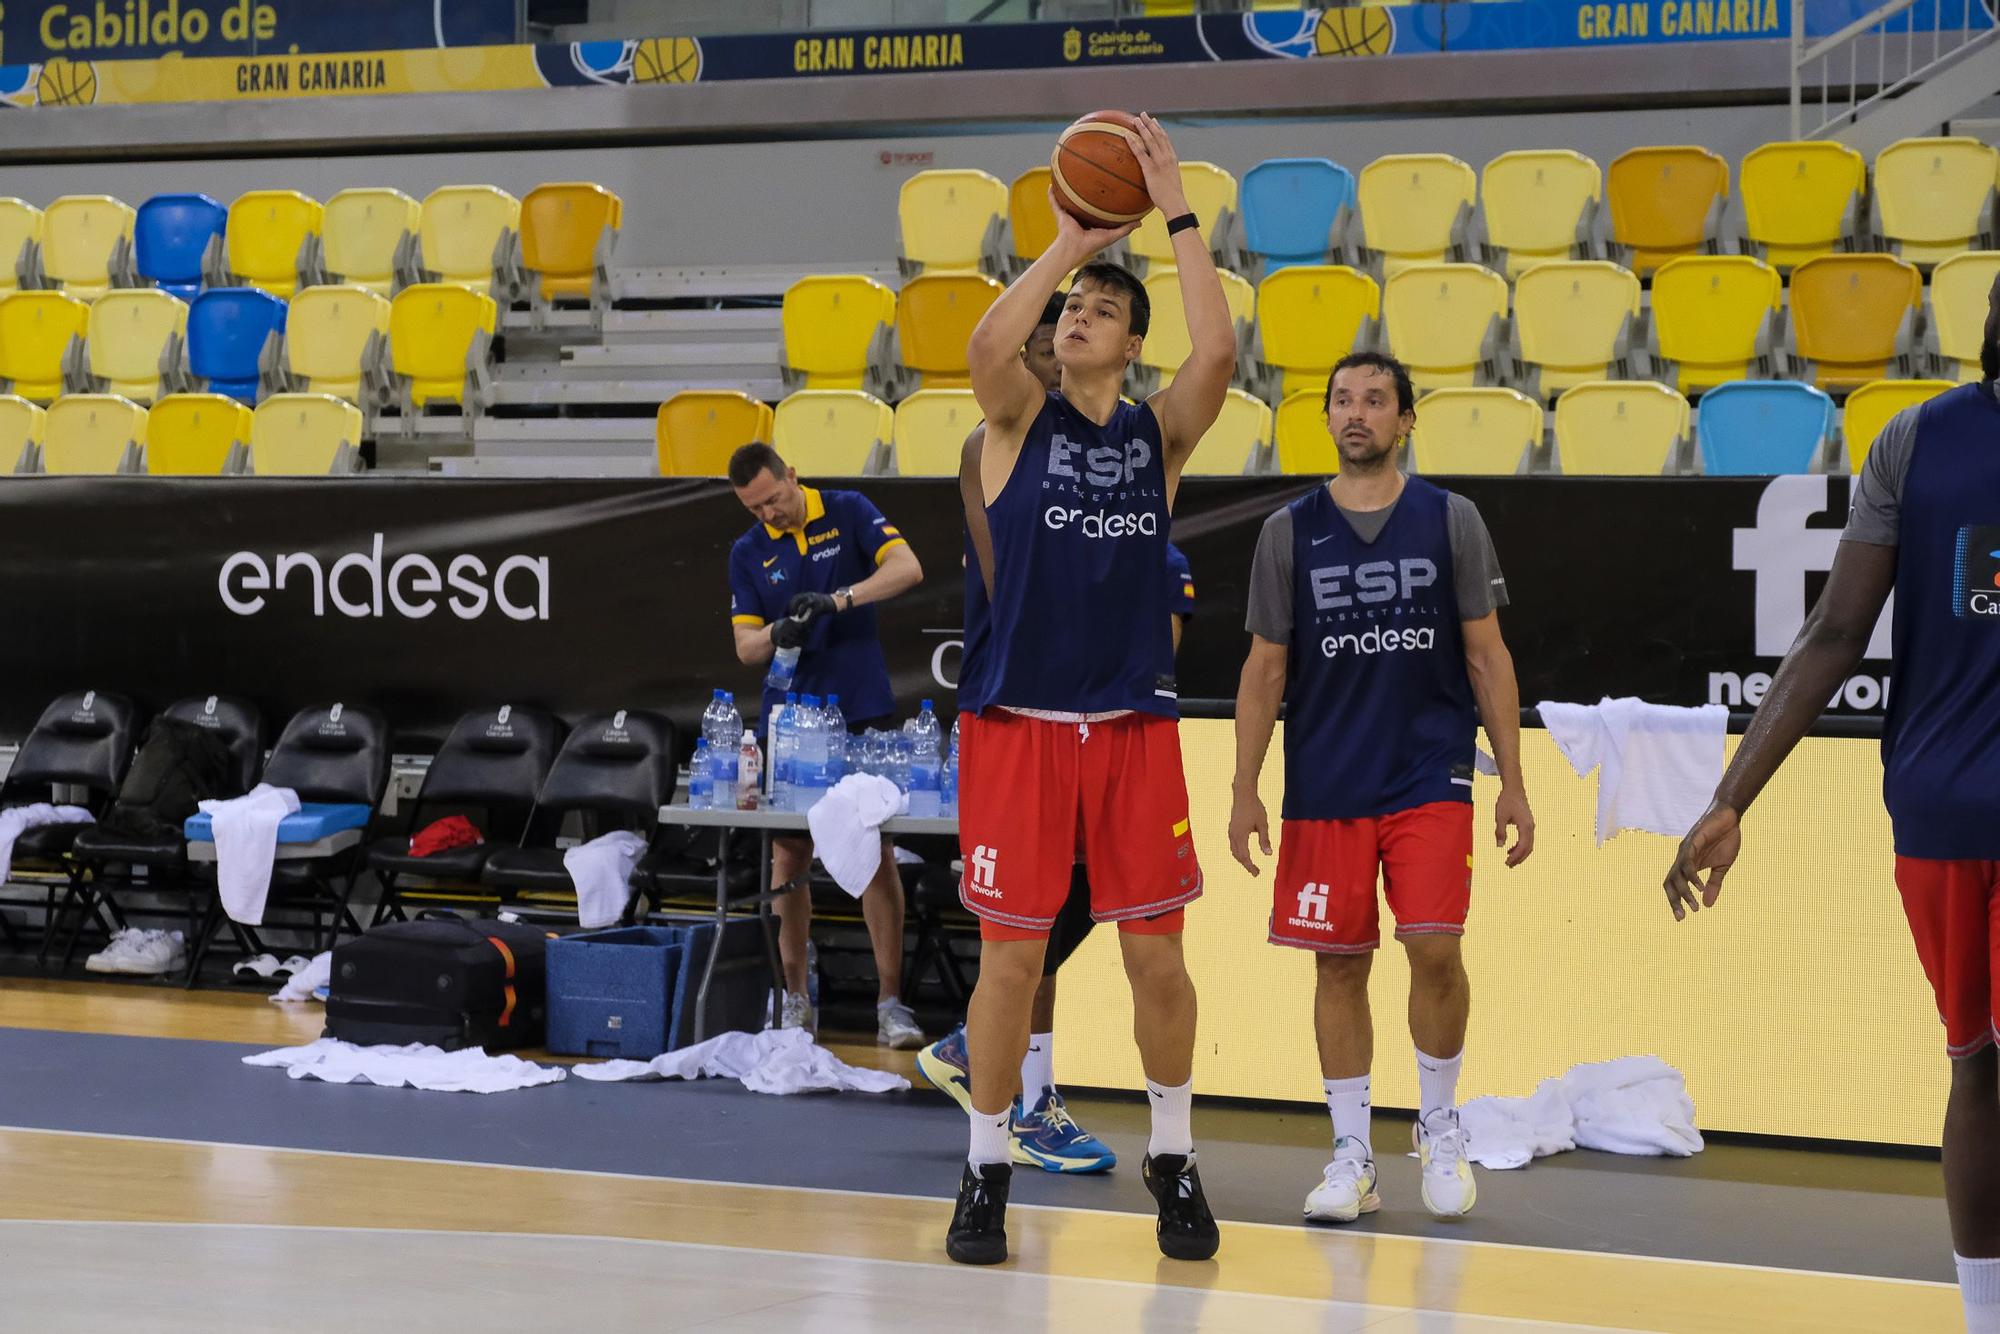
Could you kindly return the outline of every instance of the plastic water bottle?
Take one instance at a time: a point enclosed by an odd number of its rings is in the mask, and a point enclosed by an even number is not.
[[[770,784],[771,805],[775,810],[786,811],[794,809],[792,793],[795,779],[799,707],[797,693],[787,693],[783,706],[778,707],[771,729]]]
[[[716,696],[718,719],[716,730],[710,738],[710,765],[713,784],[713,807],[719,809],[733,809],[736,805],[738,782],[738,758],[744,729],[741,715],[737,710],[731,693],[718,690]]]
[[[884,776],[889,778],[904,793],[910,792],[912,751],[911,738],[908,730],[886,734],[885,741],[886,764]]]
[[[911,752],[909,786],[910,799],[909,812],[912,817],[933,818],[938,815],[941,801],[942,733],[930,699],[922,700],[920,711],[909,730]]]
[[[708,742],[705,737],[699,740],[689,765],[689,808],[695,810],[713,809],[713,783]]]
[[[801,653],[801,647],[776,648],[764,683],[769,690],[788,691],[793,683]]]
[[[958,759],[955,747],[948,751],[941,769],[940,784],[940,814],[947,818],[957,818]]]
[[[807,695],[803,697],[799,732],[799,746],[795,792],[798,811],[807,811],[825,792],[824,778],[827,757],[826,734],[818,696]]]
[[[736,793],[736,808],[740,810],[756,810],[759,804],[763,762],[755,732],[745,729],[738,757],[738,781]]]
[[[829,695],[822,714],[827,756],[824,774],[824,786],[830,788],[838,783],[846,776],[848,765],[848,733],[846,721],[839,707],[839,696]]]

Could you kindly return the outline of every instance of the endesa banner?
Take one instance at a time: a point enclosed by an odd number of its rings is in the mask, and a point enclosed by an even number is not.
[[[726,485],[707,481],[63,478],[0,478],[0,736],[20,737],[55,694],[89,688],[127,693],[156,708],[183,696],[230,692],[256,700],[275,721],[309,703],[369,701],[404,732],[440,735],[463,709],[514,701],[569,713],[649,706],[691,723],[713,686],[754,702],[762,673],[735,660],[726,574],[728,548],[750,521]],[[1847,480],[1815,476],[1742,480],[1469,479],[1446,483],[1478,504],[1490,528],[1515,601],[1501,616],[1527,703],[1632,694],[1663,703],[1756,705],[1830,567],[1847,504]],[[1178,662],[1183,700],[1232,698],[1248,640],[1242,623],[1251,558],[1264,518],[1302,492],[1301,479],[1200,479],[1182,486],[1172,536],[1191,561],[1197,608]],[[880,609],[881,632],[901,712],[929,695],[950,709],[961,663],[963,524],[954,480],[862,479],[856,482],[908,539],[926,569],[923,585]],[[1833,706],[1839,713],[1880,714],[1889,690],[1886,622]]]

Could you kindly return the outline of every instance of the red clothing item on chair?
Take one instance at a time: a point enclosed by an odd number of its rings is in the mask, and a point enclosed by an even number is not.
[[[410,838],[410,851],[413,856],[422,857],[435,855],[455,848],[482,844],[484,840],[479,830],[464,816],[451,816],[433,822]]]

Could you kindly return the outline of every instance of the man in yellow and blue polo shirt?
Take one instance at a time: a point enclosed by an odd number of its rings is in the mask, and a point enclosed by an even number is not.
[[[768,664],[778,646],[802,649],[792,687],[802,695],[837,696],[851,732],[893,723],[894,700],[872,606],[917,586],[924,573],[908,542],[866,497],[857,492],[807,487],[769,445],[754,442],[737,450],[727,467],[730,484],[756,522],[734,543],[730,557],[731,614],[737,657],[746,665]],[[886,838],[881,868],[860,899],[879,971],[878,1041],[898,1049],[922,1047],[924,1038],[900,996],[905,907],[901,880]],[[807,1000],[807,949],[811,903],[804,884],[813,856],[809,839],[780,837],[773,842],[773,885],[799,885],[773,905],[780,922],[780,951],[786,982],[782,1027],[811,1027],[816,1019]],[[767,722],[784,696],[766,686],[761,711]]]

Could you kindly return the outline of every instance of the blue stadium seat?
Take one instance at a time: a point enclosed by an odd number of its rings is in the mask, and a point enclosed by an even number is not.
[[[1697,433],[1705,474],[1712,476],[1757,476],[1808,473],[1833,429],[1834,405],[1829,395],[1805,383],[1786,381],[1733,381],[1709,390],[1699,399]]]
[[[192,304],[188,321],[188,348],[192,374],[207,381],[209,393],[225,394],[254,406],[258,397],[261,357],[269,335],[284,332],[288,307],[286,301],[254,288],[212,288],[200,294]]]
[[[1356,180],[1351,170],[1323,158],[1286,158],[1268,160],[1255,166],[1242,180],[1240,194],[1247,249],[1264,258],[1263,276],[1292,264],[1324,263],[1335,244],[1331,235],[1335,222],[1356,203]]]
[[[211,240],[224,234],[228,208],[207,194],[157,194],[138,207],[135,227],[136,268],[141,278],[191,303],[203,285],[205,256]]]

